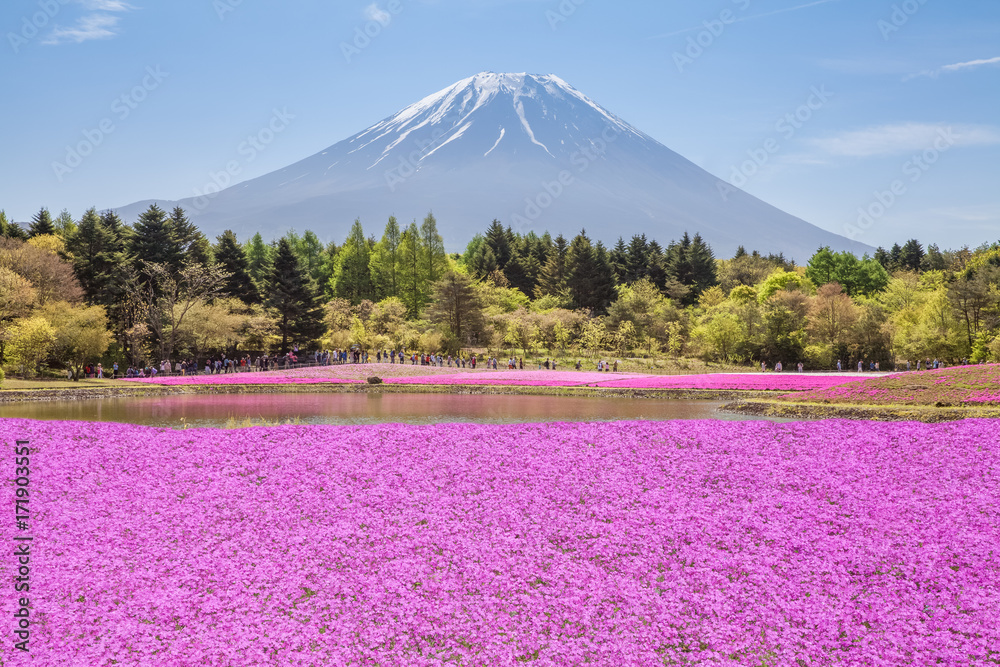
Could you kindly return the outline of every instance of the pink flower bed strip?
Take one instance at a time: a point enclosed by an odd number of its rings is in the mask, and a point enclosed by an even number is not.
[[[30,439],[32,555],[30,592],[32,664],[57,665],[489,665],[800,665],[987,664],[1000,656],[1000,422],[979,419],[938,425],[833,421],[805,424],[706,422],[328,427],[324,426],[175,431],[113,424],[0,420],[2,442]],[[11,626],[9,622],[0,662],[17,665]],[[9,464],[2,502],[14,508],[14,467]],[[4,541],[11,546],[15,530],[12,517],[3,522]],[[3,596],[3,616],[13,619],[13,595]]]

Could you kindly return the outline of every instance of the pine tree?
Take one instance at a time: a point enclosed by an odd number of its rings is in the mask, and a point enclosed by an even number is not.
[[[77,226],[72,216],[67,209],[63,209],[58,217],[53,221],[54,233],[65,241],[75,232]]]
[[[300,265],[287,240],[282,238],[278,243],[273,266],[268,283],[266,305],[276,311],[278,316],[277,328],[281,336],[281,352],[289,351],[289,342],[295,342],[302,346],[309,346],[322,335],[324,330],[322,309],[318,302],[315,290],[306,272]]]
[[[249,266],[249,272],[259,292],[263,292],[273,269],[273,248],[269,247],[263,240],[261,234],[257,231],[246,246],[245,251]]]
[[[352,226],[348,237],[338,256],[338,262],[332,281],[332,292],[335,297],[347,299],[355,306],[365,299],[372,299],[374,295],[372,285],[370,266],[370,254],[368,241],[365,237],[360,220],[356,219]]]
[[[153,203],[146,211],[141,214],[134,226],[129,252],[136,260],[167,265],[174,273],[179,272],[183,259],[183,250],[176,236],[174,224],[167,217],[165,212]]]
[[[431,212],[425,218],[420,229],[420,234],[424,255],[424,269],[426,280],[430,283],[436,282],[448,268],[448,262],[443,240],[437,229],[436,220]]]
[[[610,259],[612,267],[615,273],[616,281],[620,284],[628,284],[628,267],[627,263],[628,247],[625,243],[623,237],[619,236],[615,246],[610,253]]]
[[[374,289],[377,301],[399,295],[399,276],[401,231],[395,216],[390,216],[385,228],[381,239],[376,245],[370,257],[370,270]]]
[[[175,269],[179,271],[182,264],[195,264],[206,266],[211,263],[211,245],[206,237],[187,216],[185,211],[179,207],[175,207],[170,214],[169,223],[173,233],[181,259]]]
[[[494,272],[499,270],[499,265],[491,247],[484,242],[477,245],[468,265],[471,275],[478,280],[482,280]]]
[[[625,279],[621,284],[632,284],[640,280],[649,276],[649,253],[647,240],[644,234],[633,236],[629,244],[626,256],[626,264]]]
[[[494,219],[487,231],[485,237],[485,241],[492,251],[500,270],[504,269],[511,258],[512,254],[511,242],[509,233],[510,229],[505,229],[499,221]]]
[[[414,221],[401,235],[400,248],[399,297],[406,304],[408,317],[412,319],[418,318],[426,303],[427,297],[427,281],[425,271],[424,257],[425,253],[421,239],[420,231]]]
[[[664,290],[667,280],[667,273],[664,263],[664,254],[660,245],[655,240],[651,240],[647,247],[647,255],[648,279],[661,290]]]
[[[885,269],[889,271],[895,271],[902,267],[902,247],[896,242],[889,251],[889,257],[888,266],[884,266]]]
[[[901,267],[913,271],[919,271],[922,262],[925,255],[922,245],[915,239],[910,239],[903,246],[901,252]]]
[[[466,275],[449,270],[442,279],[432,285],[432,299],[428,314],[431,321],[444,327],[457,343],[456,347],[475,344],[484,326],[484,321],[480,299],[471,279]]]
[[[27,240],[28,237],[26,232],[18,225],[8,219],[4,211],[0,209],[0,236],[23,240]]]
[[[718,284],[717,275],[717,264],[712,249],[697,232],[693,238],[690,256],[693,278],[693,285],[695,296],[699,296],[703,292],[713,286]]]
[[[696,234],[692,240],[686,231],[680,242],[672,242],[667,248],[664,261],[668,281],[673,280],[678,284],[689,288],[682,301],[685,305],[693,305],[702,292],[717,283],[716,272],[716,264],[710,247]]]
[[[42,207],[36,215],[32,219],[32,223],[29,228],[28,233],[29,238],[42,235],[54,235],[56,230],[50,214],[47,208]]]
[[[91,304],[104,304],[105,293],[114,277],[119,258],[116,251],[116,240],[113,233],[106,228],[95,209],[91,207],[83,216],[76,230],[69,237],[65,247],[72,258],[73,270],[84,292],[87,302]]]
[[[577,308],[592,308],[594,296],[594,279],[597,269],[596,263],[595,250],[586,232],[582,230],[571,242],[566,257],[566,270],[568,294]]]
[[[568,289],[567,278],[568,278],[567,267],[568,245],[566,239],[560,234],[554,241],[552,250],[541,272],[535,294],[536,298],[546,295],[559,296],[565,295]]]
[[[239,244],[235,233],[231,230],[225,230],[217,239],[217,243],[213,251],[215,262],[229,275],[224,281],[223,289],[228,295],[239,299],[248,305],[260,303],[260,296],[249,273],[249,264],[243,247]]]
[[[599,241],[596,245],[594,251],[594,272],[592,280],[592,293],[590,306],[594,312],[604,313],[616,297],[616,283],[608,252],[604,245]]]

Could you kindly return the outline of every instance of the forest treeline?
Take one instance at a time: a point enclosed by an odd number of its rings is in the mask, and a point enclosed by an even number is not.
[[[266,241],[260,233],[241,241],[231,229],[210,241],[179,207],[167,212],[153,205],[129,225],[113,211],[88,210],[77,220],[65,211],[55,218],[43,207],[23,229],[0,212],[0,354],[6,370],[29,376],[40,367],[80,369],[87,362],[118,360],[130,364],[252,353],[283,354],[295,344],[304,349],[350,347],[452,353],[471,348],[525,354],[544,351],[548,354],[697,357],[739,364],[803,362],[812,369],[877,360],[885,370],[901,360],[1000,360],[1000,243],[946,251],[911,240],[865,258],[820,247],[803,267],[786,257],[739,250],[733,258],[718,260],[698,233],[661,244],[640,234],[609,247],[582,232],[572,237],[516,233],[496,220],[469,242],[464,252],[448,254],[433,214],[404,226],[391,217],[377,236],[355,221],[343,243],[325,243],[311,230]]]

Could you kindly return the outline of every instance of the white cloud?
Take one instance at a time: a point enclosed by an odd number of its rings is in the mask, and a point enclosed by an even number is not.
[[[74,26],[67,28],[56,27],[43,42],[44,44],[55,45],[69,42],[78,43],[95,39],[107,39],[116,35],[115,29],[120,17],[104,14],[92,14],[82,17]]]
[[[81,0],[81,3],[86,9],[94,11],[106,11],[111,12],[132,10],[132,6],[122,0]]]
[[[807,3],[763,13],[742,17],[731,21],[730,24],[737,23],[784,13],[801,10],[815,6],[840,1],[838,0],[814,0]],[[705,29],[705,25],[700,25],[693,27],[679,30],[654,36],[647,39],[655,39],[673,36],[686,33]],[[741,2],[746,2],[745,6],[749,6],[749,0],[741,0]]]
[[[885,125],[845,132],[831,137],[814,139],[808,142],[825,153],[836,156],[865,157],[900,154],[917,151],[922,151],[934,146],[940,137],[945,136],[956,146],[994,145],[1000,143],[1000,128],[981,125],[951,125],[920,123],[902,123],[904,124]]]
[[[365,8],[365,16],[370,20],[375,21],[385,26],[391,19],[391,15],[386,11],[378,7],[377,3],[372,3]]]
[[[955,72],[990,65],[996,65],[1000,64],[1000,57],[975,60],[946,65],[933,70],[926,70],[917,74],[911,74],[903,80],[909,80],[925,76],[935,78],[942,74]]]

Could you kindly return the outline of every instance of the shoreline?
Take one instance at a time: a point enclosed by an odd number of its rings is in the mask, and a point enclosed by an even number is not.
[[[696,389],[678,388],[650,389],[576,386],[564,387],[521,385],[482,385],[381,384],[375,385],[348,383],[270,384],[190,385],[178,386],[146,385],[131,387],[32,389],[0,391],[0,404],[48,401],[159,397],[179,395],[220,394],[287,394],[292,393],[315,394],[357,393],[376,394],[401,393],[425,394],[484,395],[531,395],[650,399],[736,401],[755,398],[766,398],[786,391]]]
[[[900,405],[894,406],[872,406],[782,402],[744,398],[718,408],[721,413],[794,419],[848,419],[858,421],[870,421],[889,422],[912,421],[927,423],[938,423],[968,419],[1000,419],[1000,407],[947,406],[949,407]]]

